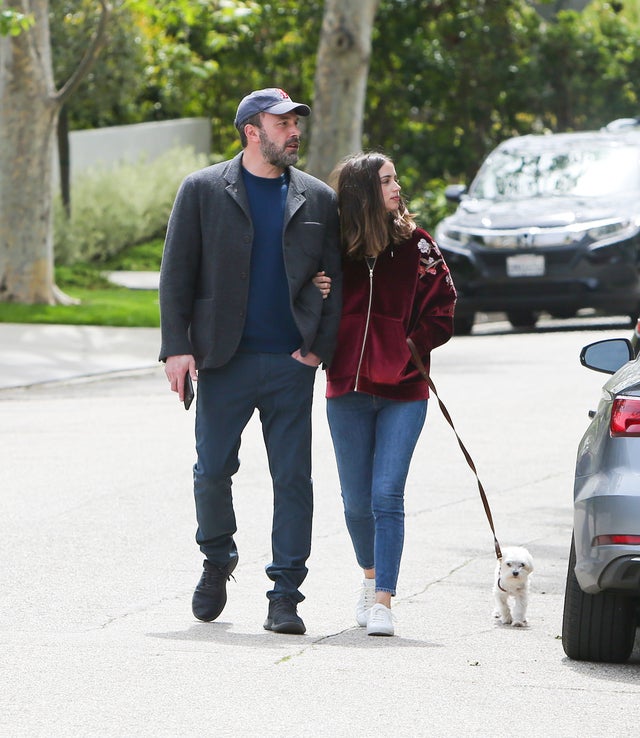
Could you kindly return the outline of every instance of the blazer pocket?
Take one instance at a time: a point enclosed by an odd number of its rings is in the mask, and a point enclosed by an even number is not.
[[[305,254],[313,258],[322,259],[325,230],[325,225],[319,222],[309,221],[301,223],[300,243]]]

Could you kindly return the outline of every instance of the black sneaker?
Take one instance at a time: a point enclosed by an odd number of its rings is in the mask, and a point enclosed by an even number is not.
[[[303,635],[306,629],[303,621],[297,613],[297,607],[295,602],[287,597],[278,597],[270,601],[267,619],[263,624],[264,629],[280,633]]]
[[[236,556],[225,566],[219,566],[207,560],[203,564],[204,570],[200,580],[194,592],[192,600],[192,611],[194,616],[201,621],[209,622],[217,618],[223,610],[227,602],[226,583],[239,562]]]

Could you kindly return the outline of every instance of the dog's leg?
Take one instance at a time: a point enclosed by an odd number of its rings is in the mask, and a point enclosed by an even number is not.
[[[523,627],[527,625],[526,614],[528,599],[528,594],[525,590],[517,592],[514,596],[513,619],[512,625],[515,627]]]
[[[501,591],[496,587],[494,591],[495,602],[496,608],[494,612],[494,617],[499,618],[502,624],[510,624],[512,621],[511,614],[508,605],[508,597],[507,593]]]

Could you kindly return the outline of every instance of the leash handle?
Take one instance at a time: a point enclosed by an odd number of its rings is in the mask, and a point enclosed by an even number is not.
[[[485,512],[493,535],[495,552],[498,560],[502,558],[500,546],[496,536],[495,528],[488,500],[485,491],[478,474],[473,460],[460,437],[455,427],[450,414],[445,405],[439,396],[435,386],[422,361],[415,345],[412,339],[407,338],[407,343],[411,352],[414,363],[427,383],[437,400],[441,411],[443,415],[451,427],[455,435],[467,463],[473,472],[476,478],[479,491]]]

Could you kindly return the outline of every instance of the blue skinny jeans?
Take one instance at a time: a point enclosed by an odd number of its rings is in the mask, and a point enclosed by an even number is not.
[[[395,596],[404,539],[404,490],[411,459],[426,417],[427,400],[403,401],[391,400],[362,393],[353,392],[327,401],[327,415],[334,447],[340,481],[346,523],[352,542],[358,564],[364,569],[375,569],[376,591],[388,592]]]

